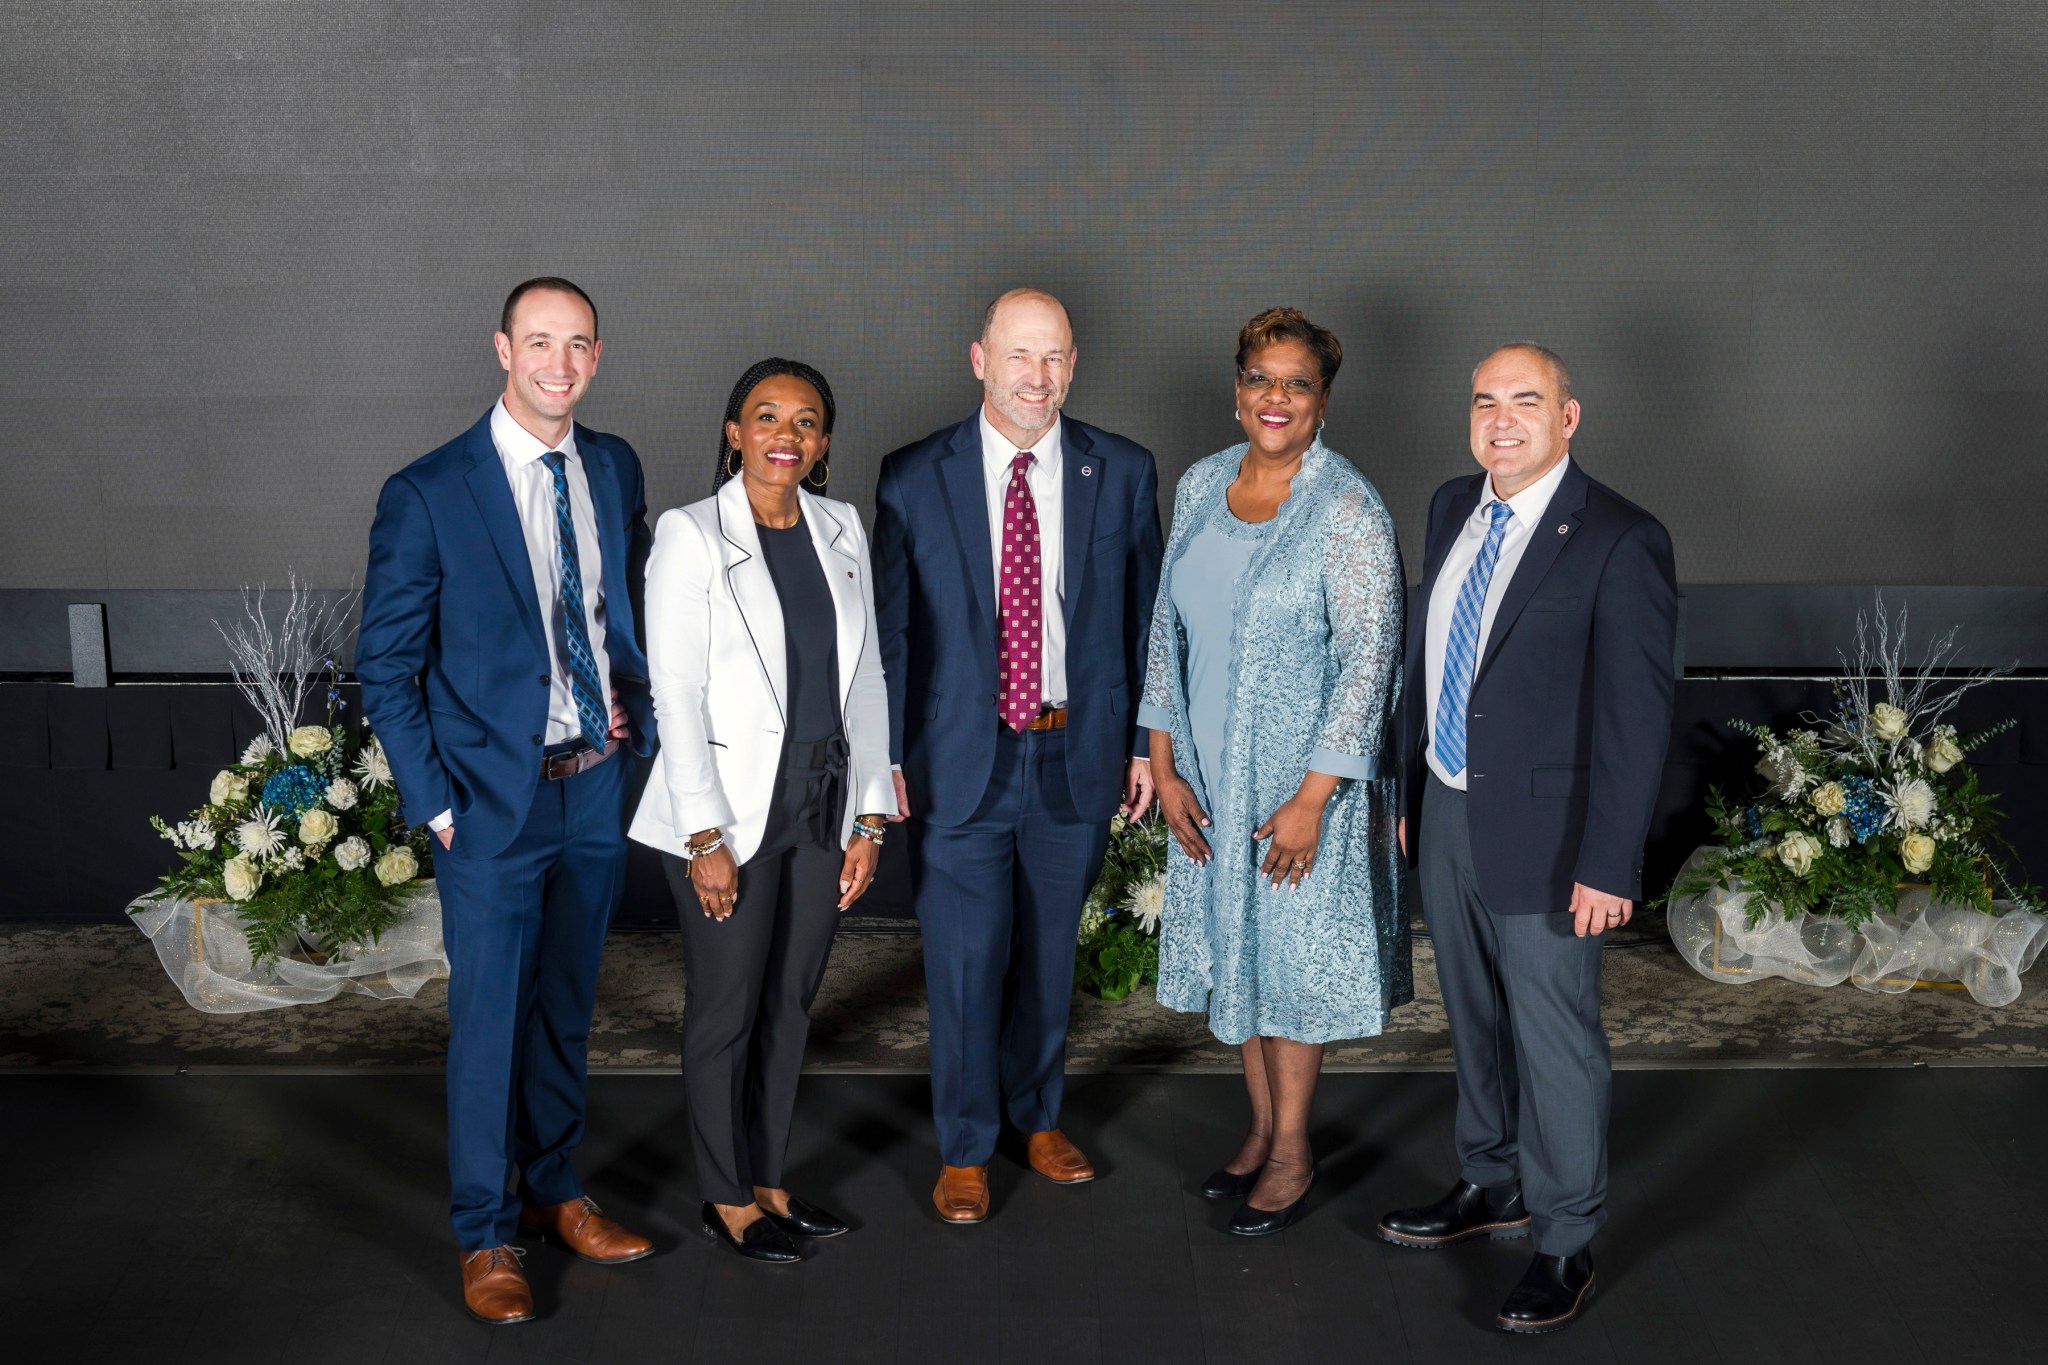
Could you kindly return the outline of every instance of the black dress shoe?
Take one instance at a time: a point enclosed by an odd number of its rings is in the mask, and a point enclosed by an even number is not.
[[[1431,1205],[1388,1212],[1377,1226],[1377,1235],[1389,1244],[1418,1249],[1438,1249],[1481,1236],[1502,1240],[1526,1237],[1532,1222],[1524,1204],[1519,1183],[1490,1189],[1476,1186],[1460,1177],[1449,1193]]]
[[[1541,1334],[1562,1330],[1579,1316],[1592,1296],[1594,1276],[1589,1250],[1582,1250],[1570,1256],[1536,1255],[1528,1271],[1506,1300],[1496,1319],[1499,1330],[1521,1334]]]
[[[737,1237],[727,1226],[716,1205],[707,1201],[701,1208],[702,1229],[707,1238],[724,1245],[743,1258],[770,1263],[786,1264],[805,1260],[807,1255],[793,1243],[785,1232],[765,1217],[752,1221]]]
[[[788,1210],[787,1214],[778,1214],[768,1209],[763,1210],[766,1220],[790,1236],[817,1239],[836,1237],[849,1231],[849,1226],[835,1215],[790,1195],[787,1201]]]
[[[1263,1164],[1246,1174],[1236,1174],[1222,1168],[1211,1175],[1202,1185],[1199,1192],[1206,1199],[1220,1201],[1245,1199],[1250,1195],[1264,1169]]]
[[[1293,1203],[1279,1210],[1260,1210],[1245,1202],[1231,1217],[1227,1229],[1231,1234],[1250,1237],[1271,1235],[1282,1231],[1297,1221],[1316,1182],[1318,1171],[1312,1167],[1308,1182],[1302,1193]]]

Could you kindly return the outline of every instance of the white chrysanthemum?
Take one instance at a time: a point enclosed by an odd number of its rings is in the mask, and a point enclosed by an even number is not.
[[[339,811],[349,810],[357,804],[359,792],[355,782],[345,778],[340,778],[329,784],[324,797],[326,804],[333,809]]]
[[[268,734],[263,734],[252,740],[242,753],[240,763],[246,766],[258,765],[278,751]]]
[[[342,869],[352,871],[367,866],[371,860],[373,850],[366,840],[358,836],[352,836],[335,845],[333,855],[337,863]]]
[[[1828,820],[1825,828],[1829,844],[1836,848],[1846,848],[1853,840],[1853,829],[1846,817],[1838,815]]]
[[[260,859],[271,856],[284,846],[285,841],[280,829],[278,817],[274,812],[259,808],[256,814],[236,826],[234,838],[237,848],[244,854]]]
[[[1768,750],[1756,766],[1756,770],[1771,782],[1771,795],[1782,801],[1793,801],[1800,795],[1811,781],[1811,776],[1801,764],[1795,751],[1789,745],[1777,745]]]
[[[375,790],[391,784],[392,776],[387,757],[380,741],[373,740],[359,755],[354,768],[365,787]]]
[[[1164,907],[1164,881],[1155,878],[1139,885],[1133,889],[1128,907],[1132,916],[1142,931],[1148,934],[1157,934]]]
[[[206,820],[195,819],[179,823],[177,829],[182,847],[195,850],[210,851],[217,847],[216,832]]]
[[[1931,785],[1923,779],[1916,778],[1891,784],[1885,791],[1885,800],[1891,812],[1893,827],[1906,830],[1920,830],[1933,820],[1937,812],[1937,797]]]

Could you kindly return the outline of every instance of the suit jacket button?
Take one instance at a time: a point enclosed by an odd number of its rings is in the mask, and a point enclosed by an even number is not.
[[[542,735],[536,734],[531,736],[531,742],[535,745],[541,745],[543,742]]]
[[[544,686],[550,686],[552,681],[550,676],[545,674],[539,676],[539,682]]]

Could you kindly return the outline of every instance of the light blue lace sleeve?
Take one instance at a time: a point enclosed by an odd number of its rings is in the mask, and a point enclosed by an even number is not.
[[[1322,565],[1327,617],[1340,672],[1326,704],[1310,769],[1342,777],[1373,778],[1399,689],[1405,601],[1394,528],[1382,502],[1366,487],[1343,492],[1332,512]]]

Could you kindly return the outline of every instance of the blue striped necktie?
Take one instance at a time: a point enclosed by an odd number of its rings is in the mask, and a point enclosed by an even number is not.
[[[1473,679],[1484,606],[1512,510],[1504,501],[1494,500],[1490,509],[1491,523],[1484,542],[1461,587],[1451,619],[1435,725],[1434,749],[1445,770],[1454,776],[1466,768],[1467,708]]]
[[[551,472],[556,516],[560,591],[562,601],[564,633],[570,680],[585,741],[602,750],[607,742],[609,713],[597,672],[586,621],[579,552],[565,472],[565,455],[559,451],[550,451],[541,457]]]

